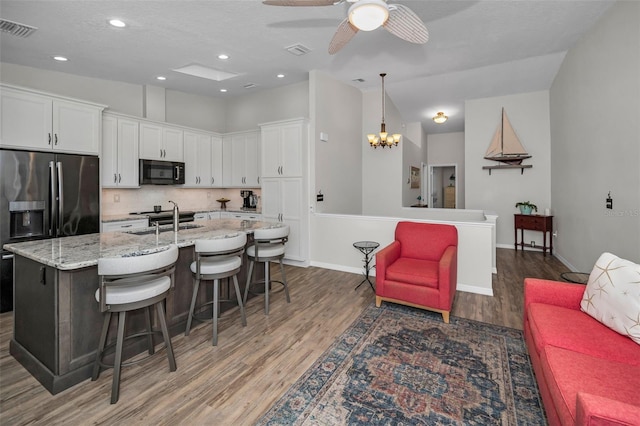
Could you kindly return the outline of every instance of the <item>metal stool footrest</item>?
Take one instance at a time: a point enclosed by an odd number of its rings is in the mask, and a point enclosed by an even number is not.
[[[108,353],[108,349],[114,349],[117,343],[117,340],[106,345],[101,354],[97,354],[98,359],[98,363],[100,367],[110,368],[114,368],[114,364],[108,364],[103,362],[102,359],[107,355],[113,355],[116,353],[113,351]],[[150,332],[145,331],[127,336],[125,336],[124,341],[131,340],[129,339],[144,337],[152,335],[157,335],[162,336],[162,330],[154,330]],[[134,365],[146,360],[155,354],[156,350],[155,345],[148,354],[142,358],[132,361],[122,362],[120,366],[127,366]],[[168,348],[165,341],[164,344],[158,349],[161,350]]]

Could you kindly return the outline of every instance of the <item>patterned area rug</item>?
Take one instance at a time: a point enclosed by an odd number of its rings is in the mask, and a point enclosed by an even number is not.
[[[371,305],[259,421],[261,425],[546,425],[545,417],[521,331],[453,317],[450,324],[444,324],[439,314],[383,302],[381,309]]]

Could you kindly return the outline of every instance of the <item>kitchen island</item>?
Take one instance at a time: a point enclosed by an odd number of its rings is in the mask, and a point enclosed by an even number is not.
[[[255,229],[283,226],[279,223],[225,219],[182,224],[177,234],[172,231],[171,225],[160,227],[157,233],[154,227],[125,232],[102,233],[10,244],[6,244],[3,248],[14,253],[14,334],[10,344],[10,352],[46,389],[55,394],[91,377],[103,316],[95,299],[95,292],[98,287],[97,263],[100,257],[125,257],[142,255],[164,250],[168,244],[176,243],[180,250],[176,267],[174,285],[166,300],[167,323],[172,335],[184,332],[192,294],[192,275],[189,267],[194,258],[194,244],[197,239],[223,238],[241,230],[250,236]],[[145,326],[144,311],[138,311],[128,316],[127,333],[142,331]],[[133,341],[124,348],[128,357],[146,350],[145,340]],[[199,304],[212,299],[211,286],[205,286],[206,290],[200,292]],[[234,294],[222,285],[221,298],[233,298]],[[246,260],[238,277],[241,284],[246,281]]]

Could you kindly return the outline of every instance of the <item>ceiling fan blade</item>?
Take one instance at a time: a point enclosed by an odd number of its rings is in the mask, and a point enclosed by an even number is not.
[[[427,42],[429,37],[428,30],[420,18],[412,10],[405,6],[400,4],[389,5],[389,19],[383,24],[384,28],[392,34],[404,40],[418,44],[423,44]]]
[[[330,43],[329,47],[328,52],[332,55],[336,53],[340,50],[355,36],[358,31],[358,29],[351,24],[347,18],[345,18],[338,27]]]
[[[340,1],[337,0],[264,0],[262,3],[266,5],[281,6],[327,6],[332,5]]]

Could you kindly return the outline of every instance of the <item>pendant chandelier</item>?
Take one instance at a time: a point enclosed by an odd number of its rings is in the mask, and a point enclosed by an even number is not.
[[[386,131],[385,120],[385,101],[384,78],[386,75],[386,73],[382,73],[380,74],[382,81],[382,114],[381,129],[379,135],[373,134],[368,134],[367,138],[371,146],[375,148],[379,146],[391,148],[393,145],[397,146],[401,138],[401,134],[390,134]]]

